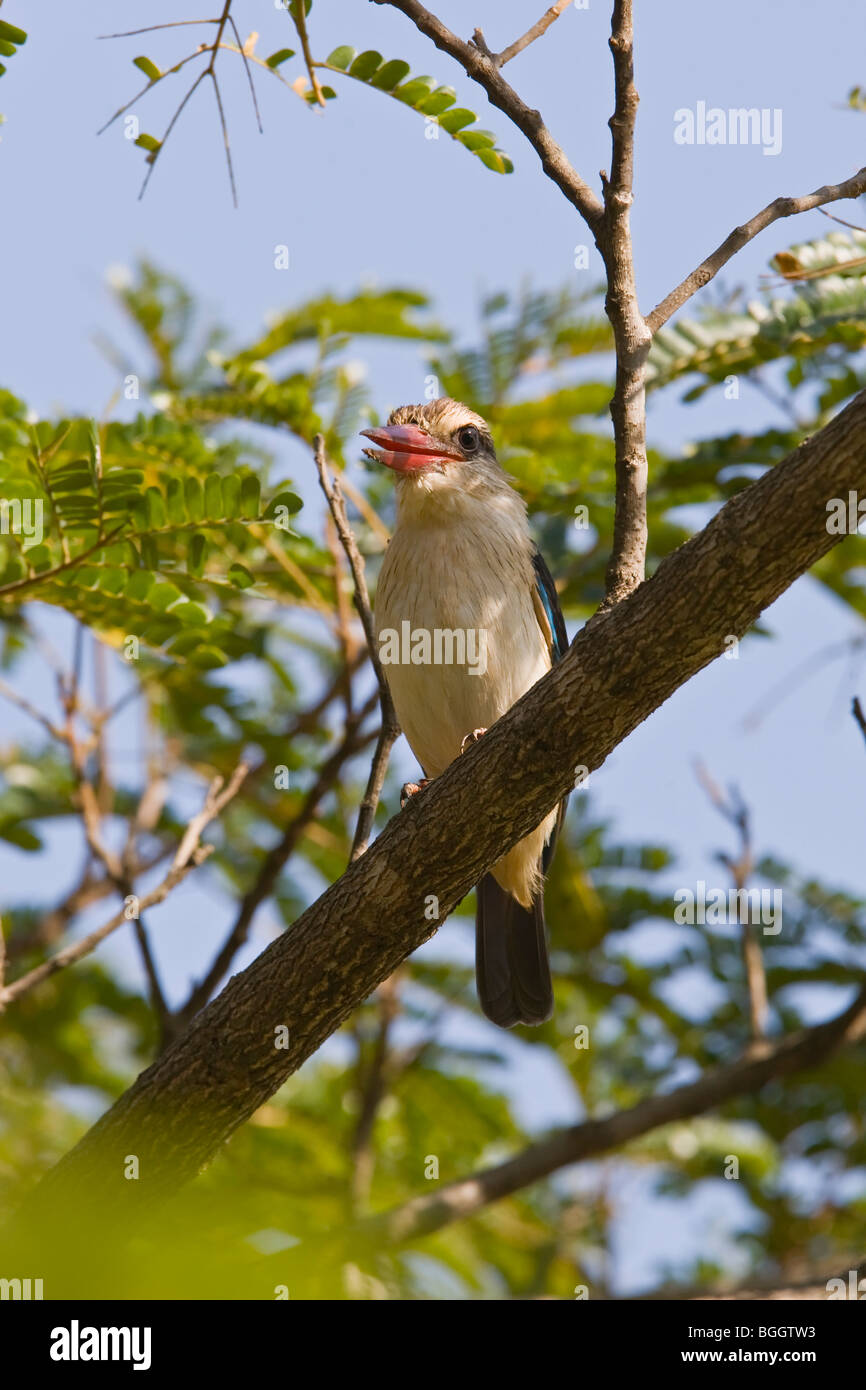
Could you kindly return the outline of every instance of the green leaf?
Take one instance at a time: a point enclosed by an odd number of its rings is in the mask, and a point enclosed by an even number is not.
[[[345,71],[355,59],[356,51],[352,46],[344,45],[333,50],[326,60],[329,65]]]
[[[513,172],[513,164],[509,157],[497,150],[484,148],[477,151],[477,156],[485,166],[498,173],[507,174]]]
[[[289,513],[293,515],[303,507],[302,499],[288,490],[277,495],[269,504],[265,514],[267,518],[272,518],[278,507],[285,507]]]
[[[410,65],[402,60],[391,60],[382,67],[371,80],[371,85],[379,89],[390,92],[400,83],[410,70]]]
[[[427,98],[417,103],[417,109],[424,114],[437,115],[454,104],[457,98],[456,90],[450,86],[445,85],[438,88]]]
[[[458,137],[461,143],[472,152],[476,152],[484,148],[491,148],[495,146],[495,136],[490,132],[478,129],[462,131]]]
[[[27,33],[19,28],[0,19],[0,38],[19,46],[25,44],[27,37]]]
[[[151,82],[158,80],[163,75],[161,71],[150,59],[145,56],[139,56],[133,59],[134,65],[138,68],[148,77]]]
[[[228,658],[223,652],[212,646],[204,646],[194,649],[189,656],[189,660],[192,665],[201,669],[215,669],[228,665]]]
[[[161,146],[161,142],[151,135],[146,133],[141,133],[134,142],[135,145],[153,153],[157,152]]]
[[[184,497],[184,485],[181,479],[174,477],[168,480],[166,491],[166,507],[169,520],[173,523],[182,525],[188,520]]]
[[[222,486],[219,475],[212,473],[205,479],[204,498],[205,515],[212,520],[220,519],[225,515]]]
[[[0,824],[0,838],[22,850],[30,852],[42,849],[42,842],[32,830],[20,824],[8,823],[10,824]]]
[[[241,486],[240,479],[234,474],[228,474],[222,481],[223,515],[230,520],[237,520],[241,514]]]
[[[404,103],[414,107],[419,106],[420,102],[428,97],[435,85],[435,79],[427,76],[420,76],[411,79],[395,89],[392,95]]]
[[[207,536],[200,532],[195,532],[192,537],[190,542],[187,567],[190,574],[196,577],[202,577],[208,546]]]
[[[198,603],[190,601],[180,603],[176,603],[171,610],[171,616],[177,619],[185,626],[203,626],[210,622],[210,615],[205,607]]]
[[[15,56],[17,49],[15,45],[3,39],[0,39],[0,52],[5,56]]]
[[[187,476],[184,482],[184,488],[187,512],[191,521],[200,521],[204,519],[205,512],[204,507],[204,498],[201,483],[197,477]]]
[[[234,563],[229,568],[227,575],[228,580],[236,587],[243,590],[255,584],[254,576],[242,565],[238,563]]]
[[[167,520],[165,504],[162,494],[157,487],[149,487],[145,493],[145,500],[147,511],[147,529],[156,530],[161,529],[166,526]]]
[[[145,569],[133,572],[127,584],[125,594],[128,599],[136,601],[145,602],[150,590],[158,580],[156,575]]]
[[[260,503],[260,480],[255,474],[245,474],[241,480],[241,514],[244,518],[253,519],[259,515]]]
[[[155,612],[164,612],[170,605],[178,603],[185,598],[182,591],[173,584],[165,581],[159,581],[148,590],[147,597],[147,603]]]
[[[283,63],[295,55],[295,51],[288,48],[283,48],[276,51],[265,60],[267,66],[272,69],[276,69]]]
[[[473,112],[465,108],[458,108],[448,111],[439,117],[439,125],[449,133],[453,134],[474,122],[477,118]]]
[[[381,53],[374,50],[365,50],[353,60],[349,69],[349,75],[366,82],[376,73],[383,61]]]

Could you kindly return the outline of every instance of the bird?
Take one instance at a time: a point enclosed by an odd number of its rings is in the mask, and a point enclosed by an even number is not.
[[[482,416],[450,396],[393,409],[385,425],[360,431],[375,447],[362,449],[367,458],[394,471],[397,521],[382,561],[375,596],[375,635],[397,718],[424,775],[418,783],[406,783],[401,801],[424,787],[476,741],[562,657],[569,643],[554,581],[530,533],[526,505],[497,459],[491,430]],[[476,983],[482,1012],[499,1027],[543,1024],[554,1010],[543,900],[544,884],[568,798],[497,862],[476,887]]]

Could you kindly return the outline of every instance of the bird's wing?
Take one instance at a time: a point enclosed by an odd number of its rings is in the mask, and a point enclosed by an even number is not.
[[[547,641],[553,664],[561,659],[568,647],[568,638],[564,620],[554,582],[547,565],[539,550],[534,548],[533,561],[536,582],[533,596],[536,613],[541,627]]]
[[[563,657],[569,646],[566,628],[553,578],[543,557],[538,549],[534,547],[533,560],[536,581],[533,596],[536,614],[548,644],[553,665]],[[568,803],[568,795],[559,804],[556,824],[542,855],[542,870],[546,873],[551,862]]]

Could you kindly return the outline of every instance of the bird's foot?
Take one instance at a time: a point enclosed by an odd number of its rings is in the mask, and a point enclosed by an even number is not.
[[[478,742],[483,735],[488,731],[484,728],[477,728],[463,738],[461,745],[460,753],[462,754],[472,745]]]
[[[418,793],[428,786],[430,779],[423,778],[417,782],[408,782],[404,784],[401,789],[400,799],[401,811],[405,806],[410,798]]]

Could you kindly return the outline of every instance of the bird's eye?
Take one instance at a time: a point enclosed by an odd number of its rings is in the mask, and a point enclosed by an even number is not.
[[[479,430],[474,426],[468,425],[460,428],[457,432],[457,439],[462,449],[467,453],[473,453],[478,449],[480,441]]]

